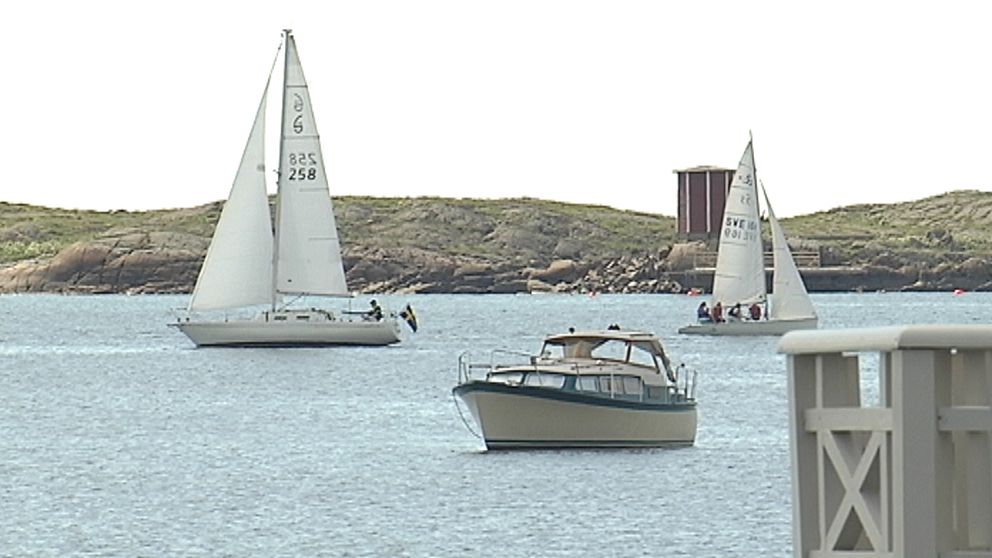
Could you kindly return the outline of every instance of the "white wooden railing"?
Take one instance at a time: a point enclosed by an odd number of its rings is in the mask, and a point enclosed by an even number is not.
[[[790,404],[790,434],[792,469],[794,554],[798,557],[992,558],[992,326],[930,325],[791,332],[780,341],[779,351],[787,355]],[[873,403],[862,397],[862,376],[873,377],[872,363],[877,363],[878,394]]]

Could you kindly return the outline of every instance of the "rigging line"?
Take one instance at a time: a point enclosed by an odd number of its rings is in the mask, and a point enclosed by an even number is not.
[[[753,178],[756,183],[759,182],[756,166],[756,159],[754,154],[753,141],[753,135],[751,130],[749,128],[749,145],[751,153],[751,167]],[[754,200],[754,201],[758,210],[759,219],[760,221],[761,206],[759,198]],[[757,186],[755,189],[756,199],[757,197]]]
[[[278,60],[279,54],[281,51],[283,45],[281,39],[271,65],[270,70],[266,84],[266,92],[268,88],[271,81],[271,78],[275,70]]]
[[[483,439],[481,435],[476,432],[465,418],[460,405],[458,404],[457,397],[453,392],[451,395],[453,402],[464,425],[468,431],[478,439]]]
[[[287,99],[286,91],[289,68],[290,40],[292,41],[291,29],[284,29],[282,39],[276,56],[277,60],[279,51],[285,44],[286,50],[286,55],[284,55],[283,74],[283,88],[280,109],[280,122],[279,167],[276,171],[278,178],[276,195],[271,275],[272,281],[271,303],[272,311],[276,310],[277,305],[280,294],[278,287],[279,275],[278,271],[280,254],[279,245],[283,205],[281,201],[283,184],[282,163],[285,150],[285,135]],[[276,61],[273,61],[273,70]]]

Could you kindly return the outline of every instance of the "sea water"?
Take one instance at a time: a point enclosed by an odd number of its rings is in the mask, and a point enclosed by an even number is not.
[[[422,328],[399,345],[383,348],[265,349],[197,349],[178,331],[167,326],[186,297],[13,295],[0,297],[0,556],[791,556],[791,505],[785,360],[775,351],[778,339],[681,336],[675,330],[693,319],[698,298],[676,295],[430,295],[377,297],[396,310],[409,301],[417,312]],[[698,371],[699,427],[695,446],[682,449],[488,452],[463,423],[451,395],[459,353],[468,349],[479,355],[496,348],[535,352],[545,335],[573,328],[602,328],[614,323],[659,334],[674,360]],[[823,328],[919,323],[989,323],[990,294],[814,294]]]

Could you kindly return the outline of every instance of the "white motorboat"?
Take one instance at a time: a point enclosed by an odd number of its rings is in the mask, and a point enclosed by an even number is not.
[[[659,339],[651,333],[617,330],[572,332],[546,338],[541,353],[517,364],[498,363],[496,359],[511,358],[521,361],[524,355],[495,350],[487,363],[472,362],[467,352],[459,357],[459,380],[452,393],[467,406],[488,449],[650,447],[692,445],[696,434],[697,414],[695,396],[695,374],[684,367],[673,368]]]
[[[265,115],[269,82],[266,86],[228,199],[221,214],[187,309],[187,316],[173,323],[198,346],[388,345],[400,341],[399,317],[405,319],[415,331],[417,322],[409,305],[399,314],[383,313],[373,300],[370,312],[340,311],[336,313],[322,308],[296,308],[284,303],[284,297],[292,302],[307,297],[350,297],[343,266],[339,238],[320,144],[307,85],[292,32],[284,31],[284,78],[275,225],[273,229],[266,187],[264,157]],[[204,316],[204,312],[222,312],[220,316]]]
[[[713,284],[712,307],[719,303],[724,310],[723,320],[706,319],[680,328],[678,333],[689,334],[754,336],[765,335],[781,335],[789,331],[801,329],[815,329],[818,325],[818,317],[795,263],[781,227],[774,214],[763,186],[762,190],[772,237],[773,263],[773,288],[770,299],[767,294],[758,200],[758,190],[752,142],[749,141],[733,179],[725,207]],[[727,315],[727,310],[739,304],[746,308],[753,305],[765,309],[755,313],[756,319],[751,319],[745,314],[735,318]]]

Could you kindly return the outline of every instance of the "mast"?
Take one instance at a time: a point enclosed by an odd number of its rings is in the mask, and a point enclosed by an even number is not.
[[[761,227],[760,222],[761,214],[760,207],[761,209],[760,196],[757,195],[760,183],[758,178],[753,146],[753,133],[749,128],[749,144],[751,147],[751,160],[753,177],[755,185],[755,202],[757,210],[758,220],[758,243],[760,248],[762,276],[766,278],[764,262],[764,252],[763,243],[761,237]],[[763,314],[767,320],[769,309],[769,298],[767,295],[767,283],[765,283],[766,287],[766,295],[763,302]],[[763,184],[761,187],[762,193],[764,193]],[[773,273],[774,271],[774,258],[773,260]]]
[[[271,270],[272,287],[271,300],[271,310],[276,311],[276,303],[279,298],[277,283],[279,254],[279,236],[281,216],[281,194],[282,180],[279,179],[283,171],[282,164],[285,146],[282,136],[285,125],[287,101],[288,96],[286,87],[289,62],[289,43],[292,39],[292,29],[284,29],[283,47],[285,47],[280,129],[279,156],[279,168],[277,168],[277,185],[275,219],[273,241],[273,256]]]
[[[751,130],[749,128],[749,144],[751,147],[751,160],[752,172],[755,185],[755,202],[757,210],[758,222],[758,243],[761,248],[761,255],[762,268],[764,271],[764,251],[761,233],[760,219],[761,217],[761,206],[759,192],[759,185],[761,184],[757,174],[756,159],[754,155],[753,140],[753,135]]]
[[[757,185],[760,183],[758,178],[756,166],[756,157],[754,156],[753,141],[753,135],[751,130],[749,130],[749,144],[751,147],[751,160],[752,172],[755,184],[755,194],[759,193]],[[755,201],[759,219],[760,224],[760,209],[761,205],[757,195]],[[759,235],[759,244],[760,242],[760,233]],[[763,245],[762,250],[763,252]]]

